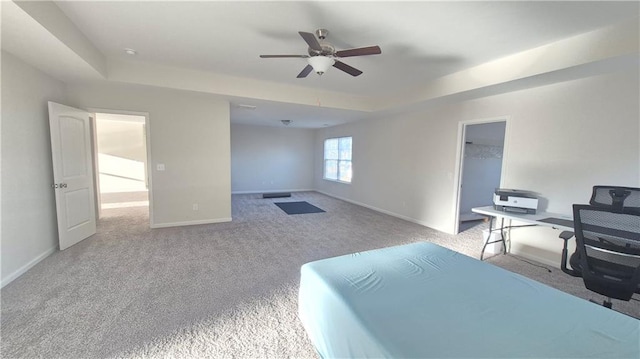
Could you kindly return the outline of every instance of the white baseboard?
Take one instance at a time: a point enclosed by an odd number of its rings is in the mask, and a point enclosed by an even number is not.
[[[317,191],[313,189],[278,189],[276,190],[270,190],[250,191],[232,191],[232,194],[257,194],[270,193],[291,192],[304,192]]]
[[[10,274],[5,278],[3,278],[1,282],[0,287],[1,288],[5,286],[26,272],[41,261],[53,253],[58,250],[58,246],[56,246],[42,253],[32,260],[17,270]]]
[[[160,228],[176,227],[183,226],[210,224],[228,222],[233,221],[231,217],[226,218],[222,218],[207,220],[186,221],[182,222],[162,223],[155,223],[150,225],[150,229],[151,228],[155,229]]]
[[[314,191],[340,200],[341,200],[379,212],[387,215],[405,220],[414,223],[433,229],[446,233],[448,232],[439,229],[433,226],[428,223],[421,221],[411,217],[406,216],[369,205],[356,201],[345,198],[328,193],[318,190]]]

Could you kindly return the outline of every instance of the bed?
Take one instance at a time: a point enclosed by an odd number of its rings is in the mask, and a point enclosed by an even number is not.
[[[324,358],[382,357],[389,358],[640,358],[640,320],[636,319],[562,292],[522,276],[431,243],[413,243],[310,262],[302,266],[299,296],[299,316],[308,335],[320,356]]]

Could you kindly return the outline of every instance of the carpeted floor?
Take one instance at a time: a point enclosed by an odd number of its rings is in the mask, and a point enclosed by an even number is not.
[[[297,317],[297,290],[300,266],[309,261],[360,251],[419,241],[431,241],[477,258],[481,248],[481,231],[487,224],[467,224],[463,233],[452,236],[313,192],[293,193],[291,201],[307,201],[327,212],[289,216],[272,203],[283,199],[264,199],[259,195],[233,195],[233,222],[228,223],[150,230],[148,226],[148,215],[145,208],[135,207],[105,210],[96,235],[62,252],[56,252],[2,290],[0,355],[4,358],[117,358],[193,357],[232,358],[281,357],[312,358],[316,356]],[[585,289],[580,279],[570,277],[555,269],[551,273],[511,256],[497,256],[488,261],[583,298],[600,298]],[[628,303],[614,302],[615,309],[640,318],[640,304],[637,300]]]

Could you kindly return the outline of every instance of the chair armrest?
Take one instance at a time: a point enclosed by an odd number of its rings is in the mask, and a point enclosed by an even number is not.
[[[560,233],[559,237],[564,240],[566,244],[566,241],[574,236],[574,232],[570,231],[564,231]]]
[[[559,236],[564,241],[562,253],[561,264],[561,270],[565,273],[570,275],[574,277],[581,277],[581,273],[574,270],[568,268],[567,264],[568,258],[568,240],[574,237],[574,232],[570,231],[562,231]]]

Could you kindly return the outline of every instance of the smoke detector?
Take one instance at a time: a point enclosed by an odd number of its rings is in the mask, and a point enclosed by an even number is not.
[[[282,124],[286,126],[290,125],[292,121],[293,120],[281,120]]]

